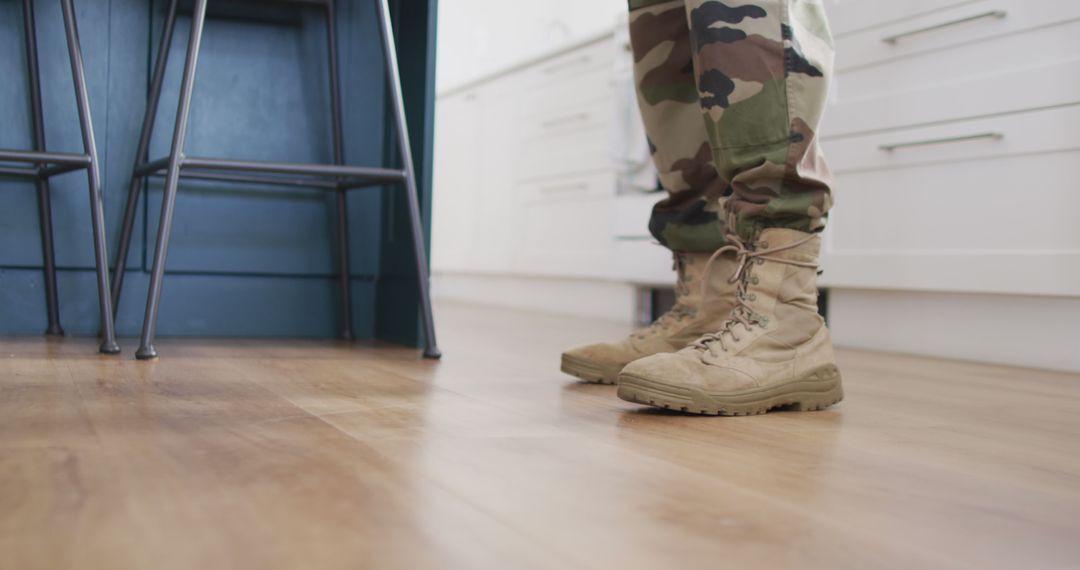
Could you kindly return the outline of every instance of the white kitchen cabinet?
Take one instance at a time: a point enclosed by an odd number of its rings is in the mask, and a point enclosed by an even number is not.
[[[835,38],[839,39],[860,31],[877,28],[892,23],[905,21],[953,7],[976,3],[982,0],[905,0],[901,2],[895,1],[865,0],[827,0],[830,24]]]
[[[837,34],[837,74],[823,128],[823,147],[834,173],[836,202],[826,234],[823,285],[847,288],[1080,296],[1080,229],[1072,215],[1080,206],[1080,46],[1074,39],[1080,31],[1080,3],[1069,0],[982,0],[921,2],[903,9],[890,0],[833,0],[829,6],[833,22],[842,22],[843,32]]]
[[[949,1],[939,1],[940,8],[913,17],[885,22],[877,26],[840,35],[835,38],[837,55],[836,67],[840,74],[856,69],[937,52],[945,57],[955,53],[963,54],[965,48],[974,46],[978,49],[995,47],[997,40],[1013,35],[1037,30],[1055,32],[1041,28],[1069,22],[1080,16],[1080,3],[1069,0],[975,0],[956,4]],[[957,74],[992,72],[1000,66],[999,60],[987,57],[968,57],[963,67],[952,69]],[[864,1],[862,3],[893,4],[897,2]],[[941,62],[935,58],[934,62],[923,66],[929,69]],[[845,8],[841,4],[830,13],[843,12]]]
[[[477,174],[480,158],[474,151],[478,142],[479,131],[473,122],[479,115],[479,97],[475,91],[467,91],[458,96],[439,100],[437,107],[437,126],[435,130],[434,161],[435,191],[433,195],[432,242],[432,263],[435,268],[452,271],[466,269],[470,263],[472,240],[472,226],[460,222],[471,218],[477,186]]]
[[[548,54],[585,41],[611,30],[617,19],[627,11],[625,0],[545,0],[541,2],[528,2],[497,0],[442,0],[439,4],[439,16],[437,86],[441,92],[497,75],[526,61],[538,58],[546,58]]]
[[[1080,32],[1080,3],[1061,0],[923,0],[898,3],[887,0],[830,0],[828,4],[837,40],[837,75],[822,133],[825,152],[836,175],[836,202],[825,239],[825,286],[1080,296],[1080,236],[1070,218],[1080,196],[1080,46],[1073,40]],[[665,283],[671,280],[665,252],[653,243],[645,225],[655,194],[615,195],[613,133],[618,132],[615,106],[627,72],[623,38],[613,34],[598,37],[440,95],[437,105],[434,270]],[[1031,280],[1029,274],[1051,275],[1053,279]]]
[[[434,180],[433,270],[440,272],[611,279],[613,207],[616,181],[611,145],[615,36],[607,34],[440,95],[436,105],[436,162]]]

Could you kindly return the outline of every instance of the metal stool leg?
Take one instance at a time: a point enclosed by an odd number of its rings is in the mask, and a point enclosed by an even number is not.
[[[75,89],[84,149],[91,159],[87,170],[90,195],[92,225],[100,309],[102,322],[102,342],[99,350],[104,353],[114,354],[120,351],[116,338],[113,324],[108,271],[107,248],[105,236],[103,198],[100,185],[100,165],[97,153],[90,113],[90,108],[80,45],[72,0],[61,0],[68,47]]]
[[[136,353],[138,359],[154,359],[157,355],[154,343],[164,270],[183,153],[197,62],[206,13],[207,0],[195,0],[189,41],[180,92],[180,96],[168,163],[164,194],[147,303],[141,338],[140,346]]]
[[[388,0],[378,0],[378,5],[388,81],[390,88],[395,117],[397,135],[401,157],[406,175],[405,180],[411,230],[413,239],[425,346],[423,354],[425,358],[438,358],[442,355],[437,346],[429,290],[429,275],[424,240],[422,232],[414,165],[410,145],[394,37]]]
[[[119,303],[133,232],[143,177],[133,171],[148,159],[148,150],[161,93],[171,43],[175,27],[177,4],[179,0],[171,0],[167,12],[162,38],[151,81],[150,91],[144,115],[123,221],[118,252],[113,271],[112,288],[112,302],[114,314],[119,311]]]
[[[51,210],[51,200],[47,178],[38,175],[36,182],[38,207],[44,269],[46,302],[48,320],[47,335],[63,336],[64,332],[59,321],[58,297]],[[28,72],[29,80],[31,112],[33,125],[33,136],[34,150],[42,152],[46,151],[38,58],[36,39],[36,28],[32,0],[24,0],[23,9]],[[35,166],[42,167],[43,163]]]
[[[348,232],[347,190],[339,186],[337,190],[337,215],[338,224],[337,231],[341,297],[341,316],[342,338],[348,340],[353,338]],[[344,165],[342,116],[340,96],[340,84],[336,32],[336,18],[334,0],[328,0],[326,5],[330,90],[332,121],[334,160],[337,165]]]

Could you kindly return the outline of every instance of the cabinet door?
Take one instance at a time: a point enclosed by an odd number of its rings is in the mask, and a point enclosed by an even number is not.
[[[521,201],[520,248],[515,260],[518,273],[570,277],[610,278],[611,274],[613,242],[612,237],[615,214],[614,201],[614,174],[608,170],[586,174],[544,179],[521,186]]]
[[[475,154],[475,182],[471,205],[473,215],[471,229],[471,270],[503,273],[511,270],[514,252],[520,240],[520,226],[521,214],[515,195],[514,172],[520,159],[519,127],[514,120],[514,110],[517,104],[513,96],[518,84],[511,80],[503,80],[485,87],[479,99],[481,109],[479,121],[473,127],[479,134]]]
[[[477,153],[479,137],[477,126],[480,120],[480,107],[476,90],[440,98],[436,104],[436,112],[432,222],[432,266],[435,271],[468,270],[471,251],[472,229],[476,214],[473,206],[477,182]]]
[[[520,211],[517,206],[513,181],[519,150],[517,142],[519,134],[514,118],[515,100],[509,94],[517,83],[505,77],[468,90],[442,97],[438,101],[435,150],[435,189],[433,219],[433,264],[436,269],[445,271],[494,272],[504,273],[510,271],[513,252],[519,240]]]
[[[610,248],[610,202],[615,185],[610,146],[612,113],[610,108],[612,41],[599,40],[462,90],[440,96],[436,137],[436,185],[433,253],[437,270],[497,273],[588,275],[607,277],[607,258]]]

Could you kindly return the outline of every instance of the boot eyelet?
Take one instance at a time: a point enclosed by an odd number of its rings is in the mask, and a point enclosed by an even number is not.
[[[757,299],[756,294],[750,293],[747,300],[754,301]]]
[[[758,285],[760,283],[760,279],[756,276],[753,276],[751,279],[751,283],[754,285]]]

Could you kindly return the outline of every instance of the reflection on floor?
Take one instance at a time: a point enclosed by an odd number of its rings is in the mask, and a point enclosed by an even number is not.
[[[613,388],[579,384],[557,372],[559,350],[577,343],[618,336],[625,328],[605,323],[458,305],[441,305],[437,312],[445,358],[437,363],[419,360],[415,351],[392,347],[305,341],[160,340],[160,362],[136,362],[127,338],[123,358],[97,356],[91,340],[0,339],[0,559],[6,568],[458,568],[607,568],[739,567],[1068,568],[1080,563],[1080,376],[865,352],[840,351],[848,399],[826,412],[783,412],[748,418],[689,417],[643,409],[615,399]]]

